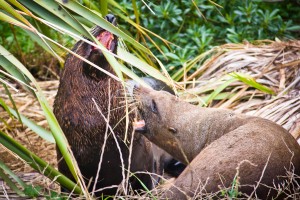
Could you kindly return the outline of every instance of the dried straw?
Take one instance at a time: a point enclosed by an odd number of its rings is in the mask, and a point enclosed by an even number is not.
[[[299,138],[300,130],[300,90],[300,41],[279,42],[267,41],[259,41],[256,45],[247,43],[245,44],[228,44],[215,48],[214,54],[203,63],[194,73],[187,77],[187,81],[195,80],[196,84],[190,84],[188,88],[182,96],[186,98],[192,97],[190,94],[196,94],[201,97],[206,96],[205,89],[209,88],[211,92],[225,82],[220,80],[221,77],[231,72],[238,72],[247,74],[256,79],[257,82],[272,89],[276,93],[272,97],[254,88],[249,87],[245,84],[241,82],[234,82],[224,89],[224,92],[228,92],[228,98],[211,103],[209,106],[216,107],[230,108],[239,112],[262,117],[273,121],[281,125],[292,133],[294,137]]]

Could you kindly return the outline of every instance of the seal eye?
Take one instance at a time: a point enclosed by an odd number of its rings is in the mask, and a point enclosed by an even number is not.
[[[158,114],[158,111],[156,103],[152,98],[151,107],[151,109],[153,113]]]
[[[177,129],[172,127],[169,127],[168,129],[171,133],[176,134],[177,133]]]

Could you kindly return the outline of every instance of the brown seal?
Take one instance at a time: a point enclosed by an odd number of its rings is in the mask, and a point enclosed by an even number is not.
[[[162,91],[156,91],[140,87],[136,89],[134,93],[138,108],[145,123],[138,126],[136,130],[141,132],[151,141],[163,149],[182,162],[189,164],[181,175],[175,180],[174,185],[167,191],[165,191],[164,197],[170,199],[184,199],[188,197],[193,197],[200,192],[214,193],[220,191],[220,186],[230,188],[237,174],[236,180],[239,186],[239,191],[247,195],[256,196],[263,199],[274,198],[278,192],[265,186],[266,185],[272,187],[282,184],[286,179],[287,171],[291,171],[300,176],[300,148],[295,139],[284,129],[275,123],[265,119],[234,113],[233,111],[222,109],[204,108],[181,101],[176,97]]]
[[[113,129],[113,133],[108,129],[108,134],[101,167],[96,185],[96,189],[117,185],[123,180],[121,154],[124,162],[125,174],[127,174],[129,153],[129,142],[132,136],[132,127],[128,126],[128,141],[124,142],[126,126],[126,122],[125,118],[126,112],[125,108],[119,102],[124,100],[119,95],[123,89],[122,84],[104,73],[98,70],[71,54],[69,54],[66,59],[65,66],[60,78],[60,82],[57,95],[54,104],[54,113],[69,143],[82,173],[87,183],[92,179],[90,190],[92,190],[97,172],[107,127],[107,123],[100,113],[96,108],[95,101],[106,118],[110,112],[109,126]],[[133,145],[130,169],[131,172],[153,172],[153,155],[150,142],[145,138],[139,134],[135,134],[133,140]],[[111,73],[114,74],[113,69],[107,61],[101,51],[82,41],[78,41],[74,47],[73,51]],[[109,32],[97,26],[92,33],[108,50],[115,53],[117,49],[117,37]],[[134,190],[143,189],[142,181],[145,186],[151,189],[153,185],[150,175],[141,173],[135,175],[138,179],[132,177],[130,180],[131,186]],[[59,151],[57,151],[59,163],[58,167],[60,171],[68,177],[74,180],[68,168]],[[113,187],[102,191],[97,194],[112,195],[116,194],[117,188]],[[113,15],[107,15],[105,19],[115,25],[116,20]],[[117,142],[121,150],[118,150]],[[111,109],[108,111],[109,103]],[[128,117],[132,120],[133,116]]]

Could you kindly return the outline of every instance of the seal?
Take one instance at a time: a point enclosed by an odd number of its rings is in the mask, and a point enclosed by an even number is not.
[[[71,54],[69,54],[66,59],[64,69],[61,74],[59,87],[54,104],[54,113],[66,137],[83,176],[86,181],[86,184],[91,183],[88,191],[92,191],[94,183],[97,189],[106,188],[96,194],[96,196],[105,195],[114,195],[117,190],[117,186],[122,182],[124,175],[124,170],[129,169],[129,147],[132,136],[133,143],[130,168],[130,172],[154,172],[153,155],[151,144],[145,137],[138,134],[133,134],[132,126],[127,127],[125,117],[126,113],[126,109],[120,105],[119,92],[123,90],[122,84],[104,73]],[[115,74],[112,68],[105,58],[102,52],[98,49],[89,44],[82,41],[78,41],[73,48],[74,52],[111,73]],[[109,51],[116,53],[118,37],[100,27],[95,27],[92,31],[93,36],[97,38]],[[130,178],[130,185],[133,190],[144,189],[144,185],[149,189],[153,188],[153,183],[149,174],[139,173]],[[59,150],[57,151],[59,163],[58,170],[73,180],[74,180]],[[110,114],[109,125],[113,131],[110,131],[104,118],[97,109],[96,104],[106,118]],[[116,18],[112,15],[107,15],[106,20],[116,26]],[[105,142],[106,140],[100,172],[98,173],[98,166]],[[124,141],[126,129],[128,134],[128,140]],[[132,113],[128,119],[132,121],[134,117]],[[99,177],[95,183],[95,179],[98,174]],[[107,139],[105,136],[107,131]]]
[[[225,109],[205,108],[200,108],[194,105],[181,101],[175,96],[169,94],[163,91],[157,92],[153,90],[141,87],[135,89],[134,96],[137,101],[138,108],[142,118],[145,120],[144,125],[142,122],[139,127],[135,126],[135,130],[142,133],[151,141],[169,153],[183,163],[188,164],[195,158],[203,148],[218,138],[244,124],[250,119],[255,117],[243,115],[238,115],[231,111]],[[222,119],[223,123],[219,123],[220,119]]]
[[[141,133],[154,143],[166,151],[180,161],[188,165],[185,169],[175,181],[173,186],[168,190],[164,192],[163,198],[172,199],[184,199],[194,197],[200,192],[206,191],[208,193],[218,193],[221,185],[225,188],[231,188],[234,180],[237,182],[239,191],[243,194],[250,195],[265,199],[276,197],[277,192],[273,187],[284,183],[288,179],[286,171],[290,171],[298,175],[300,174],[300,148],[296,141],[285,129],[273,122],[262,118],[238,114],[226,109],[204,108],[179,100],[176,96],[173,96],[163,91],[156,91],[146,88],[140,87],[135,89],[134,95],[138,109],[145,123],[134,124],[136,131]]]
[[[165,173],[169,176],[174,177],[178,177],[186,167],[183,163],[179,162],[176,160],[169,154],[160,148],[153,144],[152,143],[152,148],[154,155],[155,168],[157,173],[159,174],[163,174]],[[165,83],[157,79],[150,77],[142,77],[142,80],[146,82],[153,89],[159,91],[163,90],[171,94],[171,95],[175,95],[174,91]],[[133,97],[134,88],[140,87],[139,83],[133,80],[128,80],[127,83],[127,91],[129,94],[129,96]]]

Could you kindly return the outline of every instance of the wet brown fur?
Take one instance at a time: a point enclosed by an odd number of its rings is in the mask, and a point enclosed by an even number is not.
[[[275,123],[265,119],[235,113],[229,110],[209,108],[204,108],[181,101],[177,98],[165,92],[152,90],[140,87],[134,92],[138,107],[146,125],[146,131],[144,134],[148,139],[166,151],[179,160],[187,164],[190,163],[179,177],[175,180],[174,185],[169,190],[164,192],[164,198],[173,199],[184,199],[192,197],[200,192],[201,186],[205,185],[203,193],[209,193],[221,191],[219,186],[230,188],[236,174],[238,174],[240,185],[244,185],[239,188],[240,192],[250,195],[262,176],[261,183],[272,187],[273,183],[277,186],[278,183],[282,183],[283,178],[278,178],[278,176],[286,176],[287,171],[292,171],[299,176],[300,172],[300,148],[295,139],[284,129]],[[277,191],[261,185],[256,190],[256,194],[259,198],[266,199],[276,196]]]
[[[116,136],[122,152],[125,166],[128,170],[129,143],[124,143],[126,124],[125,118],[126,112],[124,107],[119,108],[122,98],[117,98],[123,89],[121,83],[89,65],[80,59],[70,54],[66,58],[65,66],[60,78],[60,83],[57,95],[54,104],[54,113],[70,145],[78,164],[82,174],[88,183],[91,178],[95,179],[101,152],[104,141],[104,137],[107,124],[97,109],[92,99],[93,98],[106,118],[107,118],[109,101],[111,105],[109,124],[112,128]],[[120,184],[122,180],[120,155],[115,140],[108,129],[108,137],[98,181],[96,189]],[[142,171],[147,171],[152,172],[153,168],[153,156],[150,148],[151,146],[142,135],[135,134],[133,144],[133,148],[131,168],[131,172]],[[91,45],[79,40],[73,49],[73,51],[104,69],[114,74],[113,70],[105,58],[97,53],[91,53]],[[58,167],[60,171],[68,177],[73,179],[71,174],[59,151],[57,150],[59,163]],[[149,175],[138,175],[148,188],[152,188],[152,182]],[[142,189],[142,187],[137,179],[131,179],[131,185],[133,189]],[[115,195],[116,188],[102,191],[106,195]],[[128,126],[129,142],[132,134],[132,127]],[[93,33],[95,37],[101,28]],[[115,42],[118,42],[115,35]],[[115,46],[114,52],[117,50]],[[111,92],[109,95],[109,87]],[[129,118],[132,120],[133,116]]]

